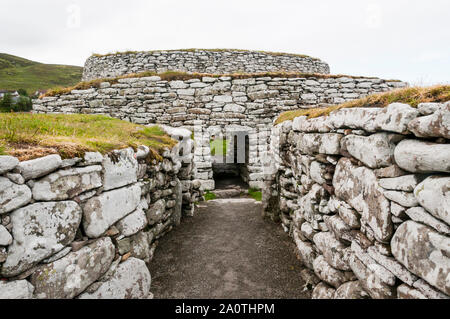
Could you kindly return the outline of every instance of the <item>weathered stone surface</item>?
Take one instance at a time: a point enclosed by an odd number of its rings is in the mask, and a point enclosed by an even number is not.
[[[407,218],[406,211],[408,209],[392,201],[391,204],[391,211],[392,215],[397,217],[401,219],[403,219]]]
[[[450,104],[445,105],[447,106],[443,106],[437,110],[431,115],[427,116],[419,117],[415,119],[408,124],[408,129],[412,132],[418,137],[426,138],[433,137],[442,137],[450,139]]]
[[[439,144],[414,140],[404,140],[397,145],[394,154],[396,163],[404,170],[415,173],[424,173],[443,172],[450,173],[450,144]]]
[[[312,241],[315,234],[317,234],[317,231],[312,228],[311,224],[307,222],[303,222],[301,225],[300,230],[303,236],[308,239]]]
[[[0,177],[0,214],[4,214],[12,211],[18,208],[27,204],[31,201],[31,191],[28,186],[24,185],[19,185],[12,182],[7,178],[4,177]]]
[[[431,176],[418,185],[414,190],[414,194],[421,206],[422,206],[431,214],[435,217],[440,219],[444,221],[448,224],[450,224],[450,177],[444,176]]]
[[[328,264],[322,254],[315,259],[313,263],[313,267],[314,271],[318,277],[327,283],[336,288],[337,288],[344,283],[352,279],[349,274],[339,270],[335,269]]]
[[[346,256],[345,258],[345,253],[346,246],[336,239],[331,232],[319,232],[314,236],[313,240],[315,244],[322,253],[326,261],[333,267],[340,270],[346,271],[350,270]]]
[[[382,133],[378,133],[367,137],[354,135],[349,135],[342,139],[341,143],[349,153],[370,168],[378,168],[393,165],[395,145],[394,143],[398,141],[399,136],[395,134]]]
[[[336,290],[323,282],[321,282],[315,287],[312,293],[311,299],[333,299],[334,295]]]
[[[428,227],[412,221],[407,221],[398,228],[392,239],[391,244],[392,252],[395,258],[406,267],[409,271],[422,278],[430,284],[450,296],[450,284],[449,280],[450,268],[450,238],[440,234]]]
[[[161,199],[156,202],[150,206],[146,213],[149,224],[152,225],[157,223],[162,220],[163,217],[166,210],[166,201],[163,199]]]
[[[380,108],[344,108],[339,110],[331,112],[329,116],[329,125],[336,129],[344,128],[363,129],[369,132],[373,132],[376,130],[375,119],[378,114],[381,110]]]
[[[22,175],[26,180],[34,179],[48,174],[59,168],[62,164],[61,156],[57,155],[51,155],[32,160],[20,162],[17,168]]]
[[[127,237],[135,234],[146,227],[148,223],[144,210],[148,209],[147,201],[142,200],[135,211],[122,219],[116,224],[117,228],[123,236]]]
[[[61,170],[51,174],[37,181],[34,185],[32,189],[34,199],[43,201],[60,200],[70,199],[82,193],[102,186],[101,175],[102,167],[98,165],[94,166],[91,166]]]
[[[135,153],[132,148],[128,148],[123,150],[113,152],[113,155],[105,156],[102,163],[104,169],[103,180],[103,186],[105,191],[117,188],[131,184],[137,181],[138,168],[138,164]]]
[[[409,122],[416,118],[419,114],[418,110],[406,104],[398,103],[392,103],[386,107],[381,110],[375,119],[375,125],[385,131],[390,131],[398,133],[406,133],[408,127]]]
[[[0,174],[3,174],[13,169],[19,164],[19,160],[13,156],[1,155],[0,158]]]
[[[413,287],[417,289],[428,298],[431,299],[450,299],[450,296],[446,295],[430,285],[425,281],[422,279],[420,279],[415,282],[414,283]]]
[[[311,269],[313,269],[313,263],[317,256],[317,254],[312,244],[302,241],[298,230],[294,228],[294,240],[297,246],[299,255],[300,255],[301,260],[305,266]]]
[[[132,212],[136,209],[140,201],[141,193],[141,189],[137,184],[132,186],[103,193],[100,195],[92,198],[87,201],[83,208],[83,227],[88,237],[95,238],[100,237],[107,229],[118,221]]]
[[[397,165],[391,165],[391,166],[374,170],[376,177],[381,178],[393,178],[398,177],[409,174],[403,170]]]
[[[82,292],[108,270],[112,262],[115,255],[115,249],[109,237],[98,239],[93,243],[50,264],[38,268],[31,277],[31,281],[35,288],[34,294],[36,298],[45,299],[67,299],[75,297]]]
[[[378,263],[395,275],[398,278],[407,284],[412,285],[418,278],[407,270],[406,268],[393,258],[388,257],[381,254],[378,249],[373,246],[369,247],[367,251],[370,257],[374,259]]]
[[[0,281],[0,299],[31,299],[33,294],[34,288],[27,280],[15,280],[17,281],[6,282]]]
[[[416,175],[407,175],[403,176],[394,178],[384,178],[379,180],[379,185],[385,189],[392,190],[411,192],[414,190],[418,183],[418,179]]]
[[[343,136],[342,134],[328,133],[330,134],[299,134],[299,138],[298,140],[297,147],[302,154],[308,154],[310,155],[319,154],[338,155],[340,152],[340,141]]]
[[[413,193],[396,191],[384,191],[383,193],[386,198],[397,203],[398,204],[405,207],[414,207],[419,205],[419,203]]]
[[[80,295],[80,299],[142,299],[147,297],[149,293],[151,281],[151,276],[144,261],[132,257],[118,265],[114,273],[110,279],[102,284],[94,293],[85,293]]]
[[[397,289],[397,298],[400,299],[428,299],[427,297],[418,290],[411,287],[405,284],[401,284]]]
[[[345,300],[354,299],[365,299],[369,298],[369,294],[365,291],[364,290],[360,282],[358,281],[351,281],[341,285],[336,291],[334,295],[334,299],[347,299]]]
[[[450,227],[445,223],[429,214],[424,208],[420,207],[415,207],[407,210],[406,213],[411,219],[412,220],[421,223],[425,224],[446,235],[450,235]]]
[[[351,164],[350,160],[346,158],[342,158],[337,165],[333,180],[333,185],[337,196],[344,200],[355,208],[369,224],[378,240],[382,242],[388,241],[392,237],[393,227],[391,217],[389,201],[385,198],[379,186],[376,178],[372,170],[364,167],[357,167]]]
[[[335,237],[342,240],[342,239],[347,240],[348,237],[351,231],[351,228],[341,219],[339,215],[335,215],[331,217],[324,217],[324,220],[329,230],[333,233]]]
[[[6,277],[17,275],[33,266],[40,261],[58,252],[73,241],[81,220],[81,209],[76,202],[70,201],[56,202],[38,203],[27,206],[14,211],[11,215],[11,222],[13,226],[13,242],[8,249],[8,257],[2,267],[1,274]]]
[[[417,108],[420,114],[425,115],[431,115],[445,105],[441,103],[420,103]]]
[[[315,161],[313,161],[310,166],[310,171],[309,169],[310,176],[312,180],[319,184],[323,184],[326,183],[326,178],[325,180],[324,176],[326,173],[326,165],[320,163]]]
[[[395,288],[392,287],[384,283],[377,275],[367,268],[365,264],[361,261],[354,255],[351,255],[349,261],[350,266],[353,272],[356,276],[364,289],[373,299],[393,299],[396,297]]]
[[[0,246],[7,246],[11,244],[13,239],[11,235],[6,228],[2,225],[0,225]]]
[[[363,250],[361,246],[355,242],[352,242],[351,247],[352,251],[359,260],[363,262],[368,269],[369,270],[376,274],[379,279],[384,283],[390,286],[395,286],[396,279],[392,272],[387,269],[379,264],[364,250]]]

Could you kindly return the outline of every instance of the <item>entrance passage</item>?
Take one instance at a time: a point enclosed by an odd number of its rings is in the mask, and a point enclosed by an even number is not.
[[[236,187],[244,189],[248,188],[248,178],[249,174],[247,166],[249,162],[249,139],[248,132],[244,131],[234,131],[226,137],[218,137],[214,135],[211,136],[210,144],[211,152],[213,175],[216,189],[226,189],[230,187]]]
[[[299,275],[302,265],[295,255],[295,245],[279,225],[261,217],[262,204],[246,197],[239,199],[220,199],[203,203],[197,208],[195,217],[185,219],[182,224],[161,239],[150,266],[152,277],[152,292],[155,298],[262,298],[286,298],[309,299],[311,293],[303,291],[304,283]]]

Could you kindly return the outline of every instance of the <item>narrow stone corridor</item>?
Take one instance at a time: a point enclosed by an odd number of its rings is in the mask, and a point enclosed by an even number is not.
[[[152,284],[151,291],[155,298],[267,298],[310,298],[310,293],[303,291],[304,283],[299,275],[302,265],[295,255],[293,242],[278,224],[261,217],[262,204],[246,197],[236,199],[219,199],[200,204],[196,211],[195,217],[185,219],[181,225],[161,239],[153,260],[150,265],[150,271],[152,275]]]

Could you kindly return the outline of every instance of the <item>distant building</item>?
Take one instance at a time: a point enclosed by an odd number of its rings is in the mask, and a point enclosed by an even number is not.
[[[19,93],[16,91],[4,90],[0,90],[0,98],[3,98],[5,94],[9,94],[14,98],[19,97]]]

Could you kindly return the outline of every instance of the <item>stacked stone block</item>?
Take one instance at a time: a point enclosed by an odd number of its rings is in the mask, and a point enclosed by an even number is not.
[[[164,151],[162,162],[150,159],[148,147],[142,146],[135,151],[131,148],[114,151],[106,155],[98,153],[86,153],[83,158],[62,159],[58,154],[21,162],[13,156],[0,156],[0,277],[0,298],[150,298],[151,276],[146,265],[151,261],[159,238],[180,223],[182,215],[192,215],[194,203],[200,200],[200,182],[193,180],[193,168],[192,155],[179,156],[182,146],[192,154],[192,140],[188,138],[182,141],[172,149]],[[165,129],[173,136],[186,136],[186,131]]]
[[[281,219],[283,227],[292,237],[297,247],[297,253],[306,268],[301,274],[313,289],[313,298],[377,298],[449,298],[450,294],[450,218],[450,102],[444,104],[436,103],[422,103],[415,109],[406,104],[395,103],[383,108],[350,108],[331,112],[329,116],[310,119],[299,117],[276,126],[272,131],[271,158],[277,162],[268,172],[264,197],[266,214],[274,219]]]

